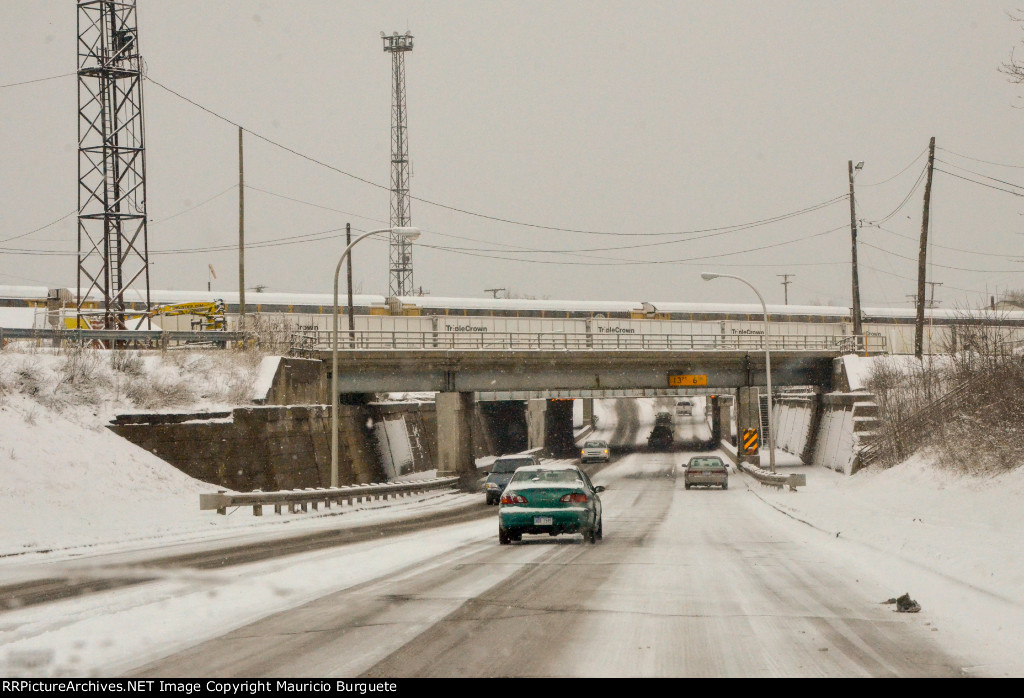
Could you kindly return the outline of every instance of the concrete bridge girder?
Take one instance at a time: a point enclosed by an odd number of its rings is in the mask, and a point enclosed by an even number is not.
[[[368,351],[345,354],[339,377],[340,392],[426,391],[437,392],[478,392],[548,390],[608,390],[659,389],[668,387],[668,376],[685,374],[705,376],[707,390],[766,385],[763,354],[727,352],[503,352]],[[825,387],[831,385],[833,352],[772,352],[772,381],[774,385],[815,385]]]

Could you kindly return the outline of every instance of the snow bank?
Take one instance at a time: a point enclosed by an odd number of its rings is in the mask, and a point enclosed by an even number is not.
[[[908,591],[930,617],[985,645],[991,653],[995,673],[1022,674],[1024,668],[1024,602],[1019,594],[1024,582],[1024,468],[991,477],[964,476],[936,466],[929,454],[918,455],[888,470],[867,469],[849,478],[820,468],[807,468],[807,486],[796,493],[753,486],[751,492],[782,512],[808,524],[848,545],[852,556],[874,555],[872,566],[891,577],[893,597]]]

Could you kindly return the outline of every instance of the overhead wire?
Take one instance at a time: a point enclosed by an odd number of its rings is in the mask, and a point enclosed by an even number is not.
[[[691,242],[750,229],[754,227],[760,227],[761,224],[750,224],[745,226],[738,226],[727,229],[701,235],[696,235],[680,239],[655,242],[603,247],[583,248],[564,248],[560,249],[544,248],[534,248],[503,243],[498,243],[444,233],[432,232],[436,234],[457,239],[463,239],[490,244],[516,248],[524,253],[533,254],[557,254],[576,255],[580,253],[613,251],[662,246]],[[254,190],[298,203],[304,204],[327,210],[335,211],[349,215],[358,215],[345,211],[279,194],[263,189]],[[502,251],[492,248],[476,248],[472,251],[487,252]],[[367,220],[384,221],[363,216],[356,216]]]
[[[856,186],[860,187],[872,187],[887,183],[895,179],[904,173],[912,166],[928,151],[927,145],[915,158],[902,169],[894,175],[884,180],[873,183],[861,183]]]
[[[966,268],[948,265],[936,264],[934,266],[941,268],[960,271],[983,273],[1018,273],[1024,271],[1024,267],[1017,269],[984,269]],[[864,246],[881,251],[887,254],[907,260],[917,262],[916,258],[905,256],[866,242],[861,242]]]
[[[1001,259],[1005,259],[1009,256],[1004,253],[992,253],[975,251],[949,246],[941,245],[929,242],[929,245],[936,248],[954,251],[961,253],[990,257],[996,257]],[[918,242],[918,238],[909,235],[903,234],[897,232],[879,225],[871,226],[890,234],[910,241]]]
[[[800,209],[758,220],[733,225],[682,231],[658,232],[629,232],[589,230],[547,225],[516,220],[469,210],[417,196],[410,195],[410,199],[450,211],[497,222],[543,230],[580,234],[628,237],[658,237],[700,234],[776,222],[824,208],[847,198],[848,194],[844,193],[826,201],[820,202]],[[146,79],[153,84],[211,115],[238,128],[258,139],[303,159],[360,182],[385,191],[391,191],[389,187],[359,176],[288,146],[250,129],[235,121],[193,100],[147,75]]]
[[[987,179],[1020,189],[1024,189],[1024,185],[1020,185],[1016,183],[993,177],[977,172],[956,164],[936,158],[936,162],[944,164],[982,178]]]
[[[156,221],[151,222],[150,225],[157,225],[173,219],[186,213],[188,213],[201,207],[224,195],[233,190],[237,189],[238,185],[237,182],[222,191],[190,207]]]
[[[938,168],[934,168],[936,172],[940,172],[962,180],[974,183],[984,187],[1008,193],[1018,197],[1024,197],[1024,193],[1014,191],[975,180]]]
[[[964,155],[940,146],[936,146],[937,150],[941,150],[955,156],[976,162],[997,166],[1015,169],[1024,169],[1024,165],[1009,164],[986,160]]]
[[[76,72],[62,74],[39,78],[17,82],[4,84],[0,84],[0,89],[24,85],[42,82],[77,75]]]
[[[893,217],[908,203],[910,199],[923,182],[928,166],[924,166],[916,179],[914,184],[900,203],[891,212],[879,219],[875,220],[867,220],[865,225],[872,226],[885,222]]]
[[[29,236],[48,228],[51,227],[77,213],[78,209],[76,208],[68,213],[48,223],[33,230],[0,240],[0,244]]]

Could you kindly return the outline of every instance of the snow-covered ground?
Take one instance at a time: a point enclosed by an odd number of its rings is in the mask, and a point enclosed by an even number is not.
[[[1024,468],[991,477],[966,476],[938,468],[928,454],[920,454],[888,470],[865,470],[849,477],[821,467],[786,468],[786,472],[807,472],[807,485],[797,492],[761,487],[751,479],[751,492],[784,514],[809,525],[834,540],[834,549],[891,578],[893,598],[908,592],[922,607],[936,632],[945,632],[960,639],[966,656],[984,656],[988,660],[970,671],[986,675],[1024,676],[1024,506]]]
[[[479,499],[477,495],[433,494],[411,499],[293,515],[255,517],[245,508],[224,516],[198,510],[198,493],[216,488],[187,477],[158,458],[111,433],[104,426],[115,413],[144,409],[132,400],[153,398],[139,383],[159,383],[173,397],[186,381],[194,392],[187,409],[227,409],[234,404],[230,398],[251,389],[255,362],[248,378],[228,361],[218,369],[217,358],[148,358],[127,372],[106,365],[68,366],[68,357],[45,352],[0,352],[0,584],[16,579],[31,567],[106,553],[228,537],[236,539],[385,521],[438,508],[464,506]],[[751,493],[784,515],[806,523],[832,539],[835,550],[892,577],[892,597],[907,592],[920,603],[938,633],[952,631],[971,646],[969,656],[987,656],[991,661],[974,669],[980,674],[1024,675],[1024,606],[1020,594],[1024,577],[1024,468],[994,477],[961,476],[936,468],[925,455],[888,470],[867,470],[848,478],[823,468],[806,468],[808,484],[795,493],[752,486]],[[0,631],[0,653],[45,645],[79,668],[110,667],[133,654],[133,648],[117,646],[116,636],[102,631],[122,623],[152,628],[154,648],[197,638],[196,633],[239,626],[260,611],[324,593],[323,584],[353,583],[429,562],[433,553],[493,534],[493,522],[483,520],[349,547],[342,556],[336,550],[310,554],[299,563],[272,562],[260,584],[247,578],[247,565],[227,570],[210,586],[196,592],[187,574],[174,572],[158,583],[10,612]],[[187,606],[182,596],[208,595],[211,621],[200,624],[175,610]],[[75,392],[62,379],[77,370],[93,371],[93,391]],[[614,414],[598,403],[599,424],[604,430],[614,424]],[[236,607],[220,603],[227,596],[254,600]],[[393,544],[402,551],[395,559],[379,554]],[[83,637],[102,637],[107,645],[83,643]],[[303,574],[304,566],[331,574]],[[650,417],[649,403],[640,413]]]

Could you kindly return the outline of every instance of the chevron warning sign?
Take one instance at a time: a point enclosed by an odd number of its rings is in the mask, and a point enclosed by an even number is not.
[[[744,430],[742,439],[744,451],[749,454],[757,454],[759,447],[759,437],[758,430],[754,428],[748,428]]]

